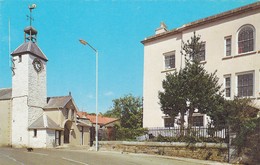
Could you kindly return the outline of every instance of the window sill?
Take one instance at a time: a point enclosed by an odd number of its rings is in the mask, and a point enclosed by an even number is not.
[[[161,73],[171,72],[172,71],[176,71],[176,68],[172,68],[170,69],[166,69],[168,70],[161,71]]]
[[[232,56],[225,56],[227,57],[223,57],[222,60],[232,59],[234,57]]]
[[[234,58],[243,57],[245,56],[257,54],[257,52],[257,51],[253,51],[251,52],[244,53],[240,54],[237,54],[233,56],[227,56],[222,58],[222,60],[226,60]],[[258,51],[258,53],[260,53],[260,51]]]
[[[255,51],[250,51],[252,52],[243,53],[235,55],[234,58],[241,57],[249,55],[252,55],[258,53]]]

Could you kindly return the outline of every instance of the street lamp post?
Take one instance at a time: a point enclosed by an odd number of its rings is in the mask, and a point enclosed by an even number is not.
[[[87,42],[85,40],[81,39],[78,41],[84,45],[88,45],[91,49],[95,51],[96,55],[96,123],[95,127],[96,133],[95,139],[96,143],[95,147],[96,145],[96,151],[98,151],[98,50],[96,49]]]

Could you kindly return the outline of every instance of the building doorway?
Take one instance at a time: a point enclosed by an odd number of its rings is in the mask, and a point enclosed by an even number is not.
[[[70,132],[72,124],[72,122],[70,121],[66,121],[65,125],[64,126],[64,143],[70,143]]]
[[[61,137],[60,139],[61,135],[61,131],[57,130],[55,132],[55,144],[56,146],[60,146],[61,144]]]

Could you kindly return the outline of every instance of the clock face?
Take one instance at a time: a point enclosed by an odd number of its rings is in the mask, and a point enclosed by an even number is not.
[[[43,65],[41,61],[37,58],[35,58],[33,62],[34,69],[38,72],[39,72],[43,69]]]

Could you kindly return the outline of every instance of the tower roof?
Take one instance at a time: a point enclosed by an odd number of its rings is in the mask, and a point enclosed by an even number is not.
[[[29,26],[25,28],[24,31],[26,34],[30,34],[31,32],[31,35],[36,35],[37,34],[37,30],[33,27],[31,26]]]
[[[21,45],[11,53],[13,54],[10,55],[15,56],[20,55],[28,53],[29,54],[31,54],[40,58],[45,61],[48,61],[47,57],[44,54],[38,46],[37,44],[31,41],[27,42],[26,42]]]

